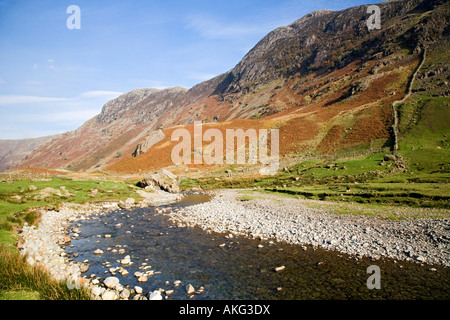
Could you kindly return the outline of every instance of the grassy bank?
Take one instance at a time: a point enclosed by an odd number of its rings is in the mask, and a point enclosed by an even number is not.
[[[0,300],[36,300],[40,299],[51,300],[86,300],[90,298],[89,290],[83,289],[69,289],[65,281],[57,281],[51,278],[50,274],[42,268],[37,266],[30,266],[26,261],[26,256],[22,255],[17,251],[0,243]]]
[[[303,205],[307,207],[334,214],[359,215],[384,219],[394,220],[413,219],[450,219],[450,210],[446,209],[430,208],[419,208],[395,206],[384,203],[361,203],[338,201],[340,202],[332,201],[314,200],[305,198],[294,194],[276,190],[261,190],[246,189],[237,191],[240,195],[237,199],[241,201],[250,201],[256,199],[270,199],[281,204],[283,203],[283,198],[290,198],[297,199]]]
[[[333,162],[320,160],[306,161],[297,164],[273,176],[236,176],[232,178],[224,177],[206,177],[195,179],[184,179],[181,184],[182,188],[187,189],[197,187],[207,190],[233,188],[245,189],[250,188],[257,188],[271,192],[289,194],[307,199],[366,204],[383,204],[395,206],[405,206],[421,208],[433,208],[450,209],[450,173],[443,171],[430,171],[426,165],[426,170],[407,171],[402,173],[395,172],[395,163],[391,161],[384,161],[384,154],[379,153],[348,159],[339,159]]]
[[[81,299],[86,299],[90,296],[83,290],[68,290],[65,281],[56,281],[52,279],[47,271],[41,268],[28,265],[25,259],[15,247],[17,236],[16,232],[22,227],[25,221],[31,225],[38,225],[40,217],[40,209],[58,210],[62,202],[78,203],[126,200],[129,196],[138,200],[142,197],[135,193],[136,187],[130,182],[102,181],[97,180],[75,181],[68,178],[54,178],[35,180],[30,179],[4,182],[0,183],[0,299],[4,300],[9,299],[60,299],[64,300]]]

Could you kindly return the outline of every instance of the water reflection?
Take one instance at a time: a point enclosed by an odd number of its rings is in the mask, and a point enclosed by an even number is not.
[[[138,285],[148,292],[161,288],[174,291],[169,299],[190,299],[186,292],[186,284],[191,284],[197,289],[204,286],[204,291],[192,298],[197,299],[401,299],[448,299],[450,295],[450,273],[448,268],[433,266],[437,271],[430,271],[431,266],[422,266],[415,263],[398,262],[388,259],[373,261],[369,259],[359,259],[335,252],[312,248],[234,236],[230,237],[226,234],[208,233],[198,228],[177,228],[169,220],[170,211],[186,206],[208,201],[210,197],[203,195],[188,195],[176,204],[158,207],[167,211],[163,213],[154,212],[154,208],[123,210],[95,216],[88,220],[78,222],[81,233],[79,240],[72,241],[74,247],[65,249],[80,254],[72,260],[80,261],[89,260],[90,268],[86,275],[94,274],[103,279],[111,275],[110,268],[121,267],[120,259],[129,254],[134,264],[124,267],[130,274],[123,276],[117,272],[120,283],[132,287]],[[366,283],[368,276],[367,267],[374,264],[381,268],[381,290],[368,290]],[[139,283],[134,274],[140,267],[155,271],[146,283]],[[98,256],[92,254],[97,249],[103,250],[105,254]],[[285,266],[284,270],[277,272],[274,268]],[[181,280],[181,285],[175,286],[175,280]],[[111,238],[105,238],[104,234],[110,234]]]

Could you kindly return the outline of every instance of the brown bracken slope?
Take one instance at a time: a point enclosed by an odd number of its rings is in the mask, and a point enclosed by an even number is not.
[[[280,152],[283,156],[313,154],[329,154],[373,147],[389,146],[393,143],[390,129],[393,117],[390,104],[404,96],[410,78],[419,63],[422,50],[426,48],[428,56],[435,56],[444,49],[448,49],[450,4],[445,1],[398,0],[379,3],[382,14],[382,29],[369,31],[367,27],[367,6],[354,7],[337,12],[322,10],[307,15],[288,26],[276,29],[263,38],[232,70],[195,86],[189,90],[177,87],[163,90],[147,89],[134,90],[106,104],[101,113],[76,130],[69,132],[42,145],[14,168],[59,168],[81,171],[105,170],[123,173],[143,172],[173,165],[170,156],[175,143],[170,140],[174,128],[182,126],[191,131],[194,121],[203,121],[204,129],[217,128],[223,131],[229,128],[278,128],[280,138]],[[165,138],[147,148],[144,153],[135,157],[131,156],[137,145],[158,130],[163,130]],[[429,90],[432,74],[416,90]],[[432,87],[436,95],[448,95],[445,88]],[[428,68],[432,71],[434,61],[429,61]],[[450,72],[447,67],[440,75]]]

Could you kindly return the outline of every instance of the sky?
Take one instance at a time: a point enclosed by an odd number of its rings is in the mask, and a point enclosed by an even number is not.
[[[0,0],[0,139],[17,139],[39,137],[74,130],[100,112],[106,102],[136,88],[165,88],[179,86],[190,88],[196,84],[232,69],[256,43],[272,30],[291,23],[312,11],[322,9],[341,10],[350,7],[374,2],[363,0],[231,0],[224,1],[208,0],[123,1],[102,0]],[[75,4],[80,10],[79,20],[74,20],[73,12],[66,9]],[[67,28],[72,22],[79,21],[79,29]]]

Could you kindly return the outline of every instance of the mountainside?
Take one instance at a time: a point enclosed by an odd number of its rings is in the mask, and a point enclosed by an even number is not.
[[[394,141],[391,127],[394,116],[391,103],[404,97],[413,74],[418,72],[411,92],[438,97],[448,96],[449,64],[450,4],[443,0],[400,0],[380,3],[382,24],[380,30],[369,31],[366,24],[368,19],[367,6],[359,6],[340,11],[321,10],[308,14],[290,25],[276,29],[266,36],[231,70],[210,80],[201,83],[188,90],[180,87],[161,90],[151,89],[136,89],[105,104],[101,113],[77,129],[45,143],[13,168],[35,167],[86,170],[104,169],[122,172],[138,172],[172,165],[169,152],[174,145],[169,139],[174,126],[183,125],[190,130],[195,120],[208,123],[207,127],[228,128],[278,128],[280,132],[280,152],[283,156],[314,154],[330,154],[354,150],[392,146]],[[425,50],[426,56],[423,67],[418,69]]]
[[[8,169],[14,164],[23,160],[41,145],[47,141],[58,137],[58,135],[44,137],[28,139],[16,139],[0,140],[0,172],[6,171]]]

